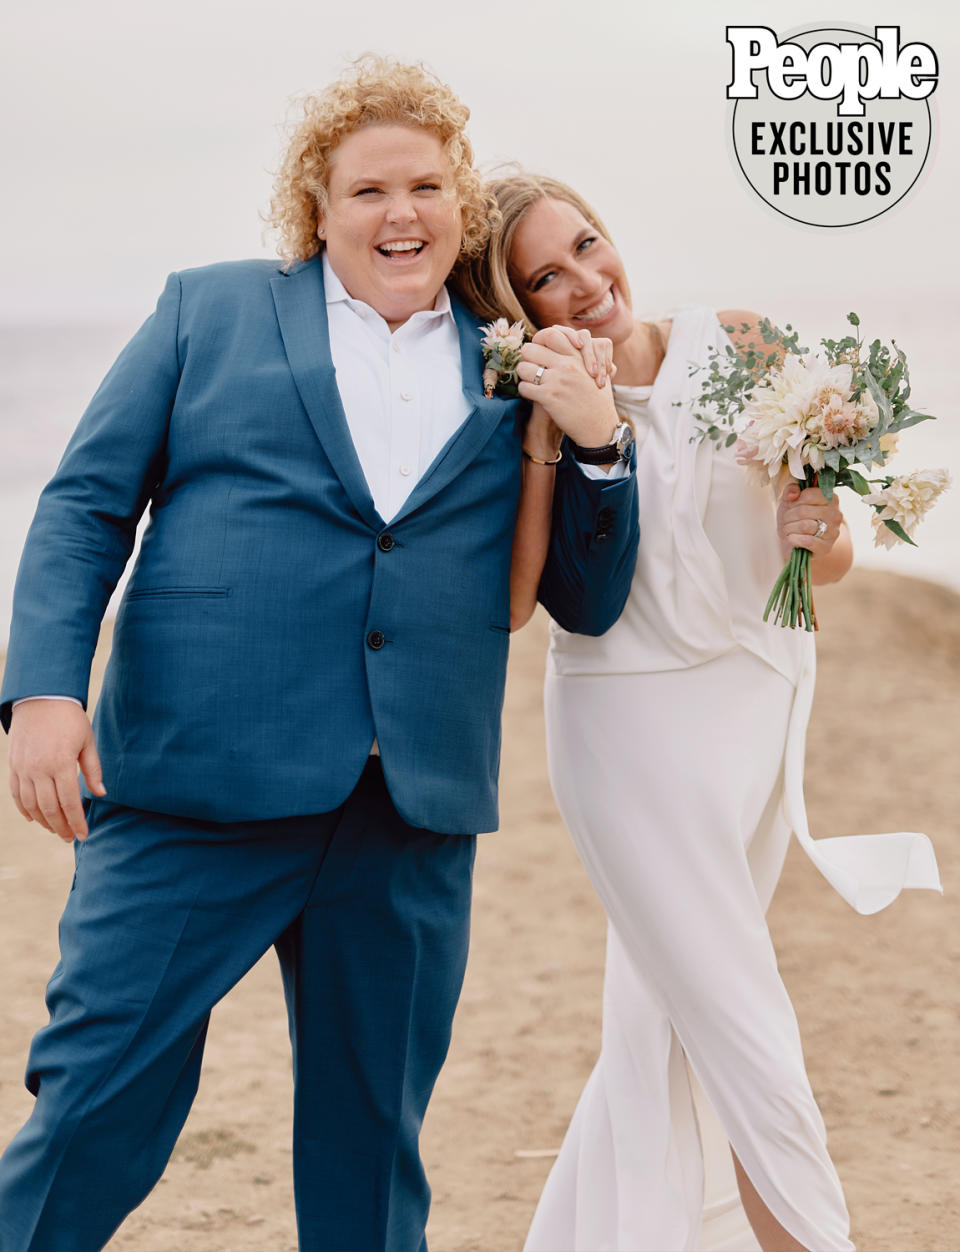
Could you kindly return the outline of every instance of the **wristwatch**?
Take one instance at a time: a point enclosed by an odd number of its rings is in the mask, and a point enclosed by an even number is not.
[[[634,437],[632,429],[627,422],[622,421],[617,425],[610,443],[597,447],[583,447],[568,439],[570,449],[578,462],[593,465],[605,465],[614,463],[620,460],[629,461],[633,449]]]

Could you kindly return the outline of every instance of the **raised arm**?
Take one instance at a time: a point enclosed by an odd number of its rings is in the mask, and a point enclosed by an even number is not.
[[[572,456],[564,440],[564,460],[558,465],[549,548],[537,596],[558,625],[569,631],[593,636],[605,633],[618,619],[627,600],[634,572],[639,534],[637,496],[633,453],[626,475],[606,481],[588,478]]]
[[[555,481],[556,461],[560,448],[562,433],[539,403],[534,405],[524,434],[523,480],[513,543],[510,582],[510,631],[518,630],[530,619],[536,606],[538,588],[549,550]]]
[[[576,462],[569,441],[591,448],[609,443],[618,422],[610,386],[598,387],[582,354],[561,330],[554,328],[539,333],[532,344],[525,345],[519,387],[523,397],[538,401],[567,437],[562,444],[563,457],[556,469],[550,530],[538,597],[556,622],[565,629],[591,635],[602,634],[616,621],[627,599],[635,565],[638,534],[636,488],[632,461],[619,472],[607,473],[608,467],[592,467],[588,472]]]

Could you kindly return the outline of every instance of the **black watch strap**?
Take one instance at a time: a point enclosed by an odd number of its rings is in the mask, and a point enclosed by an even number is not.
[[[570,448],[576,460],[584,464],[597,465],[611,464],[620,460],[620,451],[617,443],[612,443],[598,447],[587,448],[570,441]]]
[[[629,460],[633,439],[632,431],[628,424],[621,421],[614,432],[614,438],[610,443],[597,447],[584,447],[568,439],[570,449],[578,462],[591,465],[604,465],[613,464],[622,459]]]

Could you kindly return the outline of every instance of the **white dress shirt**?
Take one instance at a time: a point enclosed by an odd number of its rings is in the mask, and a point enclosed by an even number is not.
[[[442,288],[432,310],[416,312],[392,333],[384,318],[370,306],[348,295],[324,252],[322,259],[331,352],[349,431],[377,511],[387,523],[398,511],[447,440],[467,418],[471,407],[463,393],[459,335],[446,288]]]

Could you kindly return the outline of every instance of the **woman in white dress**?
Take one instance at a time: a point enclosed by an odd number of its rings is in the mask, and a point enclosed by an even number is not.
[[[635,321],[623,265],[597,215],[574,191],[555,180],[519,175],[491,183],[504,219],[486,257],[460,279],[465,294],[484,315],[524,319],[533,328],[560,325],[612,340],[617,408],[635,427],[641,540],[632,591],[620,621],[601,638],[569,634],[552,623],[545,698],[549,768],[555,798],[609,919],[601,1054],[584,1091],[534,1217],[525,1252],[684,1252],[762,1248],[764,1252],[849,1252],[849,1218],[805,1069],[795,1014],[780,976],[764,916],[793,830],[824,875],[862,913],[882,908],[905,886],[940,887],[932,851],[923,835],[900,834],[812,841],[806,828],[801,787],[804,740],[814,677],[813,635],[762,623],[763,604],[791,546],[810,549],[813,582],[835,581],[849,569],[853,550],[838,506],[815,489],[786,488],[778,505],[770,491],[753,486],[731,451],[691,438],[698,381],[689,368],[729,342],[721,324],[757,324],[756,314],[688,308],[660,321]],[[520,391],[549,409],[547,359],[537,341],[525,346]],[[532,613],[539,567],[524,564],[512,582],[514,625]],[[551,452],[538,424],[525,471],[543,476],[548,502]],[[549,534],[549,506],[523,524]],[[732,343],[745,348],[754,332],[735,330]],[[578,473],[568,450],[557,472]]]

